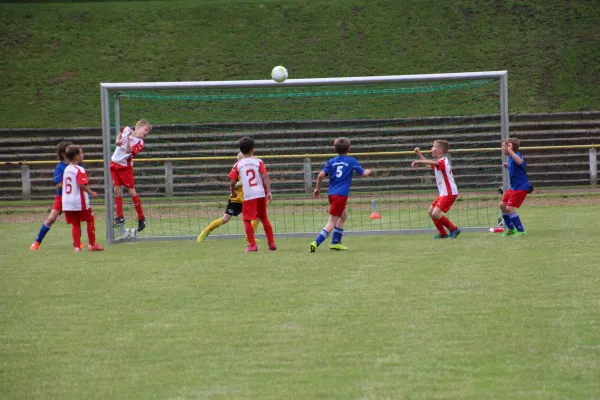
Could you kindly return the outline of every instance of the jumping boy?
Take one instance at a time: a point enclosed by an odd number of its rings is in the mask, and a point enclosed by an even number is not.
[[[435,140],[432,147],[432,156],[436,160],[429,160],[421,153],[420,148],[416,147],[414,151],[420,159],[412,162],[412,167],[416,167],[420,165],[430,166],[434,171],[439,192],[439,196],[435,199],[428,209],[428,213],[437,229],[439,234],[434,237],[435,239],[456,238],[461,232],[446,216],[442,216],[442,212],[447,214],[458,196],[458,190],[452,172],[450,161],[446,155],[449,149],[449,143],[444,140]],[[447,233],[445,228],[448,228],[449,234]]]
[[[123,128],[116,140],[116,148],[111,158],[110,171],[113,183],[114,190],[116,211],[115,226],[122,224],[126,222],[123,212],[123,203],[122,190],[121,186],[125,186],[128,190],[131,197],[138,216],[138,232],[143,231],[146,225],[146,219],[142,207],[140,198],[136,191],[134,182],[133,157],[140,153],[144,147],[144,138],[152,131],[152,126],[147,120],[141,120],[136,123],[135,130],[128,127]]]
[[[88,246],[88,251],[101,251],[105,249],[96,243],[94,218],[90,203],[89,196],[95,198],[99,195],[88,187],[88,177],[84,168],[79,165],[83,160],[84,156],[81,146],[71,145],[66,150],[65,156],[71,163],[64,169],[63,178],[62,205],[67,223],[72,225],[72,237],[75,252],[81,252],[81,222],[87,222]]]
[[[54,178],[53,182],[56,188],[56,192],[53,204],[49,215],[42,225],[34,242],[30,247],[31,250],[38,250],[45,236],[49,231],[51,227],[56,221],[62,212],[62,183],[64,170],[69,165],[65,155],[67,148],[73,144],[69,141],[63,141],[58,144],[57,151],[59,162],[54,170]]]
[[[208,235],[215,229],[228,223],[232,216],[237,216],[242,213],[244,197],[243,185],[240,179],[238,180],[235,187],[236,192],[236,196],[230,195],[230,197],[225,212],[222,217],[211,222],[201,233],[197,238],[197,242],[199,243],[205,240]],[[258,220],[252,220],[251,222],[254,234],[258,226]],[[243,158],[243,154],[240,152],[237,157],[239,162]],[[246,236],[245,241],[249,240]]]
[[[313,193],[315,197],[319,196],[321,183],[325,176],[329,176],[328,198],[330,206],[328,222],[310,245],[310,252],[314,253],[321,244],[329,235],[333,230],[333,234],[330,249],[335,250],[348,250],[348,247],[342,245],[343,227],[348,216],[347,209],[347,202],[350,190],[353,174],[355,172],[360,176],[367,176],[371,175],[372,171],[368,169],[364,170],[355,158],[348,156],[351,141],[347,138],[341,137],[334,140],[334,148],[338,155],[327,161],[322,171],[318,174],[315,188]]]
[[[503,165],[508,169],[510,184],[510,189],[505,192],[499,205],[502,213],[505,224],[505,230],[501,236],[504,237],[512,236],[516,237],[521,236],[525,236],[526,232],[521,222],[518,210],[524,201],[531,189],[531,185],[526,174],[526,162],[520,152],[518,152],[520,145],[518,139],[514,138],[509,138],[502,143],[502,153],[508,156],[508,162]]]
[[[232,197],[237,197],[236,186],[238,179],[241,179],[243,187],[244,199],[242,206],[242,212],[245,231],[249,244],[245,252],[252,252],[258,251],[254,235],[254,230],[252,226],[251,221],[258,219],[262,222],[268,242],[269,250],[276,250],[276,246],[274,238],[273,230],[267,215],[267,202],[272,201],[270,181],[267,170],[262,160],[253,157],[254,149],[254,142],[252,138],[248,137],[242,137],[239,141],[239,145],[243,158],[236,163],[229,174],[231,194]]]

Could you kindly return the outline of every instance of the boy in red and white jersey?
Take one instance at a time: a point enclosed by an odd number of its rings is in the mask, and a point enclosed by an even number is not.
[[[446,216],[442,216],[442,212],[447,213],[455,201],[458,196],[458,190],[453,175],[450,161],[446,155],[449,149],[449,143],[444,140],[435,140],[432,147],[432,156],[437,160],[427,160],[418,147],[414,151],[420,159],[413,162],[411,166],[425,165],[430,166],[434,171],[439,192],[439,196],[435,199],[429,208],[428,212],[438,230],[439,234],[435,236],[436,239],[455,238],[460,234],[460,229],[453,224]],[[449,233],[444,229],[448,227]]]
[[[257,219],[262,222],[267,238],[269,250],[276,250],[276,246],[274,238],[273,230],[267,215],[267,200],[269,203],[272,199],[270,180],[266,168],[262,160],[253,157],[254,149],[254,142],[252,138],[248,137],[244,137],[239,140],[240,150],[244,157],[236,163],[229,174],[230,182],[231,195],[234,199],[237,195],[235,187],[239,177],[242,183],[244,194],[244,200],[242,208],[242,212],[245,231],[249,244],[246,250],[247,252],[258,251],[254,235],[254,230],[251,222]]]
[[[123,213],[123,199],[121,186],[125,186],[128,190],[131,197],[138,216],[138,232],[142,231],[145,227],[146,221],[140,198],[135,189],[133,166],[133,157],[140,153],[144,147],[144,138],[152,131],[152,126],[147,120],[141,120],[136,123],[135,131],[128,127],[123,128],[116,140],[116,148],[111,158],[110,171],[113,183],[115,198],[116,213],[115,226],[126,223]]]
[[[80,146],[72,145],[67,147],[65,156],[70,162],[63,172],[62,193],[62,207],[67,223],[72,225],[72,234],[74,249],[75,252],[81,252],[81,222],[87,222],[88,246],[88,251],[101,251],[105,249],[96,243],[94,218],[90,203],[89,196],[95,198],[99,195],[88,187],[88,177],[84,168],[79,165],[84,160],[83,152]]]

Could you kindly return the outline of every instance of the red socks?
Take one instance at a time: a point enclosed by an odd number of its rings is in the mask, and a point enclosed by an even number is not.
[[[95,230],[95,223],[93,217],[91,220],[87,221],[87,233],[88,237],[89,245],[93,246],[96,244],[95,239],[96,241]]]
[[[115,197],[116,213],[116,217],[120,217],[119,218],[123,217],[123,197],[121,196],[117,196]]]
[[[447,228],[451,231],[455,231],[457,228],[446,216],[442,216],[440,220],[439,221]]]
[[[72,236],[74,247],[77,248],[81,247],[81,237],[80,239],[81,233],[81,228],[79,224],[72,223]]]
[[[132,197],[133,204],[135,208],[138,215],[138,219],[141,220],[145,219],[145,218],[142,207],[141,201],[139,195],[134,196],[136,197]]]
[[[269,245],[275,245],[273,229],[268,218],[266,217],[263,219],[261,219],[263,226],[267,239]]]
[[[246,235],[250,246],[256,246],[256,243],[254,235],[254,230],[253,228],[250,220],[244,220],[243,222]]]
[[[442,220],[437,220],[434,218],[432,218],[433,221],[438,231],[441,236],[447,236],[448,234],[445,229],[444,226],[444,224],[440,221]]]

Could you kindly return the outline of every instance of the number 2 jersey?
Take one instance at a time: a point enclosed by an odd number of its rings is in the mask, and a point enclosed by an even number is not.
[[[88,185],[88,177],[84,168],[80,166],[68,165],[65,169],[63,173],[62,202],[63,211],[83,211],[91,208],[88,194],[82,190],[81,185]]]
[[[326,165],[323,167],[323,171],[329,176],[329,182],[328,195],[348,196],[350,190],[353,174],[354,171],[360,175],[364,174],[364,170],[355,158],[345,155],[339,155],[327,161]]]
[[[252,158],[244,158],[238,161],[233,167],[228,176],[231,179],[236,180],[240,179],[243,185],[244,201],[258,198],[262,198],[266,196],[262,175],[267,172],[265,165],[260,159],[251,157]]]

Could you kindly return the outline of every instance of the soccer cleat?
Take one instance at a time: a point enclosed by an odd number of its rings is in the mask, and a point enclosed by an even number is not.
[[[258,250],[257,246],[255,244],[254,246],[250,245],[246,248],[245,252],[257,252]]]
[[[197,238],[197,242],[200,243],[204,241],[208,235],[204,230],[203,230],[199,236]]]
[[[451,231],[450,230],[449,237],[454,239],[457,238],[457,237],[461,232],[459,228],[455,229],[457,230]]]
[[[268,246],[270,251],[275,251],[277,248],[275,243],[271,243],[273,244],[269,244],[269,246]]]
[[[514,229],[505,229],[503,233],[502,232],[501,237],[505,237],[514,236],[517,231],[516,228]]]
[[[343,251],[348,250],[348,247],[345,246],[340,243],[336,243],[338,244],[331,244],[330,247],[331,250]]]
[[[75,253],[79,253],[81,252],[81,248],[77,247],[74,247],[74,251]]]
[[[138,220],[138,226],[137,231],[140,232],[144,230],[146,226],[146,218]]]
[[[444,239],[449,238],[449,235],[445,235],[437,234],[435,237],[434,235],[434,239]]]
[[[126,220],[124,217],[116,217],[115,219],[114,226],[122,225],[125,224]]]
[[[101,245],[97,244],[93,245],[88,245],[88,251],[103,251],[104,249]]]
[[[311,253],[315,253],[318,246],[317,242],[315,241],[313,241],[310,245],[310,251]]]
[[[36,241],[35,240],[31,246],[30,245],[30,250],[35,251],[33,250],[38,250],[40,246],[40,243]]]
[[[518,231],[512,236],[517,237],[521,236],[525,236],[527,235],[526,231]]]

